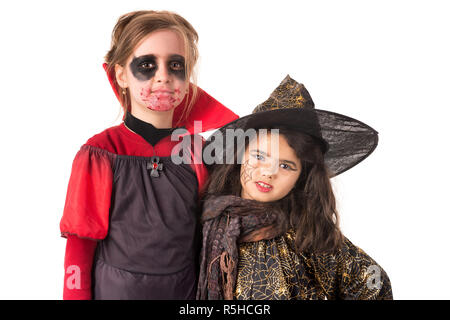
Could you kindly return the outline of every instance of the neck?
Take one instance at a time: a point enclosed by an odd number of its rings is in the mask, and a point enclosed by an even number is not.
[[[124,125],[130,130],[144,138],[148,142],[153,146],[154,146],[162,139],[172,134],[175,128],[156,128],[151,124],[134,117],[131,113],[127,113],[124,120]]]
[[[131,113],[132,115],[140,120],[150,124],[154,126],[155,128],[159,129],[172,128],[172,122],[174,111],[174,109],[167,111],[142,110],[140,108],[132,108]]]

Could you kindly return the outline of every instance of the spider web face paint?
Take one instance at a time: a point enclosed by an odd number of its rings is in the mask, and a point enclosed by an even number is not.
[[[249,162],[249,160],[246,160],[242,165],[240,180],[243,187],[248,182],[252,180],[252,176],[254,172],[256,169],[256,167],[252,166]]]

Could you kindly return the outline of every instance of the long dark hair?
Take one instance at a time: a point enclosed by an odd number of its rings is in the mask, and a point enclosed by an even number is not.
[[[322,252],[335,252],[342,244],[343,236],[339,228],[339,219],[336,207],[336,201],[334,196],[320,143],[315,138],[295,130],[286,128],[279,128],[279,135],[283,135],[300,160],[302,167],[301,173],[293,189],[283,198],[272,204],[283,213],[282,223],[296,231],[295,248],[298,253],[303,252],[317,253]],[[241,166],[236,164],[215,165],[211,173],[205,196],[212,195],[233,195],[240,196],[242,189],[240,179]],[[248,146],[248,140],[241,148]]]

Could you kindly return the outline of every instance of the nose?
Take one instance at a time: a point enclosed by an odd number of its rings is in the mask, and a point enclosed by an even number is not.
[[[157,70],[155,74],[155,81],[161,83],[166,83],[170,81],[170,77],[168,68],[164,62],[161,62],[159,65]]]
[[[263,177],[270,179],[272,179],[272,175],[271,171],[264,170],[266,171],[262,171],[261,174]]]
[[[272,161],[261,167],[261,175],[263,176],[271,179],[275,177],[278,170],[278,166],[276,161]]]

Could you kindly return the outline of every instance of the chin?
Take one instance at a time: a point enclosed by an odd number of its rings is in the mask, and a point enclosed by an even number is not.
[[[147,107],[148,110],[158,112],[167,112],[172,110],[176,108],[163,109],[159,109],[150,107]]]
[[[272,199],[260,199],[262,200],[257,200],[257,201],[266,203],[275,201]]]
[[[272,198],[274,197],[262,195],[256,195],[251,197],[253,198],[251,199],[261,202],[271,202],[276,201]]]

